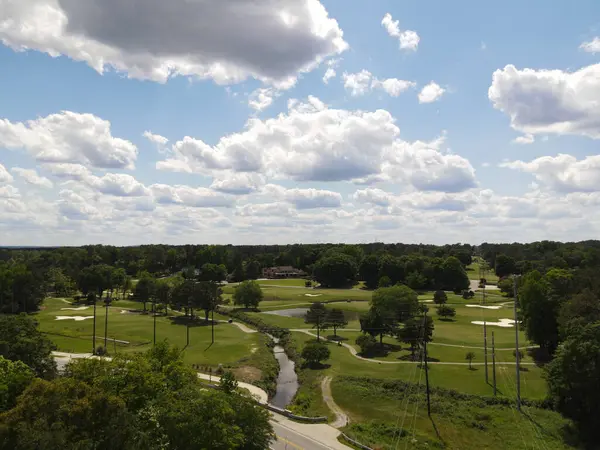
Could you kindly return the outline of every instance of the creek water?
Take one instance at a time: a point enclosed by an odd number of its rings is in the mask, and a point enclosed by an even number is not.
[[[270,403],[275,406],[281,408],[286,408],[295,396],[299,386],[297,375],[295,371],[295,363],[286,355],[284,348],[279,345],[277,345],[279,340],[273,336],[272,338],[276,344],[273,349],[274,355],[278,362],[280,367],[278,376],[275,396],[272,398]]]

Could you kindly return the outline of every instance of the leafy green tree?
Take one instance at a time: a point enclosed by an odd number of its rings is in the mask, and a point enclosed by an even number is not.
[[[70,297],[74,292],[76,287],[74,281],[67,275],[64,272],[61,268],[56,267],[52,267],[48,272],[46,276],[49,287],[56,297]]]
[[[472,370],[472,364],[473,358],[474,360],[476,356],[474,352],[470,351],[466,353],[465,358],[465,359],[469,361],[469,370]]]
[[[437,307],[437,314],[443,319],[450,319],[456,316],[456,309],[452,307],[445,305],[441,305]]]
[[[372,254],[365,257],[362,261],[359,270],[359,275],[361,279],[365,282],[365,286],[369,289],[374,289],[378,287],[379,277],[379,258],[375,255]]]
[[[219,283],[223,282],[227,277],[227,270],[224,264],[218,264],[206,263],[202,265],[198,279],[200,281],[211,281]]]
[[[325,344],[318,342],[308,342],[304,347],[301,354],[302,358],[305,359],[309,366],[315,367],[321,364],[330,357],[330,352],[329,348]]]
[[[260,286],[255,280],[247,280],[240,283],[235,289],[233,295],[233,300],[235,305],[242,305],[246,308],[257,308],[262,300],[264,295]]]
[[[169,282],[164,280],[157,280],[154,293],[154,297],[156,301],[160,304],[160,307],[163,311],[166,316],[168,312],[168,306],[171,302],[171,298],[173,289]]]
[[[18,399],[16,407],[0,415],[0,440],[2,449],[19,449],[26,450],[67,448],[124,449],[122,450],[141,448],[138,444],[134,417],[127,410],[122,400],[115,396],[93,388],[82,382],[68,378],[60,378],[50,382],[37,379],[30,385]]]
[[[125,269],[121,268],[114,268],[112,275],[112,282],[113,286],[117,289],[117,295],[120,288],[123,295],[125,295],[125,289],[126,281],[128,277]]]
[[[551,294],[549,284],[536,270],[524,276],[523,280],[518,292],[524,326],[528,339],[534,342],[547,351],[551,356],[554,352],[559,342],[559,335],[558,316],[561,304],[561,299]]]
[[[315,279],[324,287],[338,288],[347,287],[356,281],[358,272],[357,265],[353,257],[343,253],[335,253],[330,256],[323,257],[315,264],[313,272]]]
[[[112,266],[105,264],[97,264],[85,268],[81,270],[77,283],[79,288],[84,295],[86,295],[90,292],[96,293],[99,300],[101,300],[104,291],[113,288],[113,273],[114,269]]]
[[[495,269],[496,275],[500,278],[502,278],[510,275],[516,273],[517,270],[515,260],[511,257],[503,254],[499,254],[496,258],[495,263]]]
[[[312,327],[317,329],[317,341],[321,340],[320,339],[320,332],[325,329],[327,329],[329,325],[327,321],[328,312],[324,304],[318,302],[314,302],[306,313],[305,318],[305,323],[314,325]]]
[[[442,290],[438,290],[434,292],[433,300],[436,305],[442,305],[446,303],[448,299],[447,296],[446,292]]]
[[[222,290],[216,282],[212,281],[204,281],[195,283],[194,289],[195,293],[194,297],[193,306],[203,310],[205,315],[205,320],[208,321],[209,313],[215,310],[217,306],[222,302]]]
[[[600,391],[597,386],[600,375],[600,322],[592,325],[588,325],[569,337],[558,349],[553,360],[546,367],[546,378],[548,385],[549,395],[557,410],[567,417],[573,420],[582,435],[594,448],[596,443],[600,440],[600,429],[598,425],[600,417]]]
[[[364,356],[370,355],[376,347],[377,343],[374,337],[368,334],[363,334],[356,338],[355,343],[359,346],[361,350],[361,354]]]
[[[368,312],[362,315],[359,320],[361,328],[361,332],[366,333],[374,338],[375,336],[379,336],[380,345],[383,345],[382,339],[389,331],[389,327],[386,327],[386,322],[382,316],[376,311],[371,308]]]
[[[238,387],[238,383],[232,371],[227,371],[221,376],[219,385],[223,392],[230,394],[235,393]]]
[[[373,294],[370,304],[371,309],[376,311],[386,320],[390,322],[390,329],[394,328],[398,322],[403,322],[411,317],[417,312],[418,306],[418,297],[416,292],[404,285],[397,285],[389,287],[376,289]]]
[[[155,294],[156,286],[156,280],[151,274],[147,272],[140,273],[140,277],[134,289],[134,296],[135,300],[143,303],[143,309],[145,313],[147,310],[147,302],[151,301],[151,300]]]
[[[386,275],[385,275],[380,278],[376,287],[379,288],[384,288],[392,286],[392,282],[390,278]]]
[[[413,317],[407,320],[402,328],[398,330],[397,336],[399,340],[410,345],[412,359],[415,359],[416,350],[425,342],[430,342],[432,338],[434,328],[433,319],[429,316],[424,316]]]
[[[261,276],[261,263],[255,260],[251,260],[253,261],[250,261],[246,264],[245,269],[246,278],[251,280],[255,280]]]
[[[427,280],[424,275],[416,271],[411,271],[407,276],[405,281],[407,286],[415,290],[419,290],[424,288],[427,284]]]
[[[51,378],[55,376],[56,372],[56,363],[52,357],[51,352],[56,349],[55,345],[43,334],[39,331],[37,322],[32,318],[24,314],[18,315],[0,315],[0,356],[12,361],[21,361],[31,368],[35,372],[37,376],[44,378]]]
[[[15,406],[17,397],[25,390],[35,377],[34,373],[27,365],[20,361],[11,361],[0,356],[0,413],[10,409]]]
[[[343,311],[340,309],[334,309],[329,310],[326,317],[326,321],[329,325],[329,326],[333,328],[334,332],[334,336],[338,337],[337,336],[337,328],[346,328],[348,321],[345,316]]]
[[[595,322],[600,322],[600,298],[590,289],[587,288],[578,294],[573,296],[570,300],[562,305],[559,314],[559,326],[561,338],[565,339],[570,335],[575,333],[586,326]]]
[[[514,281],[512,277],[506,277],[498,281],[497,285],[500,290],[502,293],[506,294],[507,297],[514,297]]]
[[[45,283],[40,274],[31,270],[24,264],[11,262],[7,263],[0,262],[0,313],[34,312],[39,308],[46,294]]]
[[[405,265],[401,258],[389,255],[385,255],[380,258],[379,267],[379,274],[380,278],[386,276],[391,280],[390,286],[391,285],[399,283],[404,282],[406,276],[405,269]]]
[[[443,284],[442,288],[445,290],[456,291],[468,289],[470,285],[470,281],[462,264],[456,257],[450,256],[443,261],[442,268],[442,280]]]

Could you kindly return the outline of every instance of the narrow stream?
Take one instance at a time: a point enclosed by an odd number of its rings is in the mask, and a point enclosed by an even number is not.
[[[272,399],[270,403],[275,406],[281,408],[286,408],[290,403],[294,397],[299,387],[297,375],[295,371],[295,363],[289,359],[282,346],[277,345],[279,340],[273,336],[272,338],[276,344],[273,349],[274,355],[278,361],[280,368],[277,380],[276,394]]]

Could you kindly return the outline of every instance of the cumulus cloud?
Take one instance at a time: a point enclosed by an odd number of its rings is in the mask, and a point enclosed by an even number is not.
[[[311,189],[290,189],[285,192],[285,199],[294,205],[298,209],[329,208],[333,208],[341,206],[342,198],[340,193],[325,190]]]
[[[415,31],[409,30],[400,31],[399,20],[394,21],[392,16],[390,13],[386,13],[381,22],[382,25],[390,36],[398,39],[400,48],[401,49],[416,51],[420,41],[420,37]]]
[[[329,80],[335,77],[336,75],[336,71],[334,68],[330,67],[328,67],[322,79],[325,84],[328,84]]]
[[[100,216],[98,209],[88,203],[86,199],[74,191],[68,190],[62,190],[59,194],[60,199],[57,203],[60,214],[65,218],[69,220],[76,220],[81,221],[90,220]]]
[[[526,134],[522,136],[519,136],[512,141],[513,143],[525,145],[531,144],[535,142],[535,137],[531,134]]]
[[[575,156],[564,154],[560,154],[554,157],[550,156],[541,157],[528,162],[520,161],[515,161],[503,163],[499,166],[533,174],[537,180],[553,190],[561,192],[600,192],[600,155],[588,156],[581,160],[577,160]]]
[[[600,53],[600,39],[599,37],[595,37],[590,41],[584,42],[580,45],[580,49],[581,49],[586,52],[593,53],[593,54]]]
[[[359,203],[373,204],[373,205],[385,207],[390,206],[393,200],[393,196],[390,194],[380,189],[376,188],[366,188],[368,189],[358,190],[350,197],[354,200]]]
[[[124,174],[108,173],[101,177],[89,176],[84,181],[92,188],[102,193],[120,197],[136,197],[149,195],[149,192],[144,185],[128,174]]]
[[[136,146],[129,141],[111,136],[111,123],[101,119],[91,114],[80,114],[68,111],[25,122],[11,122],[5,119],[0,119],[0,145],[10,149],[24,149],[39,162],[52,163],[77,163],[96,168],[116,168],[133,169],[138,151]]]
[[[236,173],[226,172],[219,175],[220,178],[214,179],[210,187],[213,190],[229,194],[240,195],[249,194],[256,191],[266,183],[265,177],[259,174],[253,173]]]
[[[382,79],[378,79],[372,75],[369,71],[363,69],[361,72],[355,73],[343,73],[344,88],[350,92],[352,96],[361,96],[375,89],[381,89],[393,97],[396,97],[408,89],[416,86],[415,82],[408,81],[395,78]]]
[[[272,105],[273,99],[279,95],[279,91],[275,89],[271,88],[258,88],[249,95],[249,99],[248,103],[249,107],[257,111],[261,111]]]
[[[237,83],[249,77],[254,77],[263,81],[289,85],[299,72],[309,71],[324,59],[342,52],[348,47],[336,20],[329,17],[325,8],[318,0],[210,1],[112,0],[5,0],[2,5],[3,19],[0,23],[0,38],[4,44],[17,50],[34,49],[54,56],[65,55],[77,61],[83,61],[100,73],[110,68],[125,73],[130,77],[165,82],[173,76],[191,76],[203,79],[209,78],[221,84]]]
[[[168,143],[168,139],[166,137],[156,134],[155,134],[150,131],[144,131],[143,136],[151,142],[155,144],[160,148],[164,146]]]
[[[463,190],[475,185],[473,168],[467,160],[457,155],[443,154],[439,151],[444,141],[439,139],[429,143],[421,142],[408,143],[399,139],[399,129],[390,113],[384,109],[372,112],[331,109],[314,97],[310,97],[306,103],[291,102],[288,112],[267,120],[251,119],[243,131],[222,137],[215,146],[211,146],[198,139],[187,137],[173,145],[170,159],[157,163],[158,169],[184,171],[212,175],[225,171],[262,174],[268,178],[302,181],[336,181],[401,179],[425,190]]]
[[[600,64],[595,64],[573,72],[567,72],[559,70],[550,70],[518,69],[512,64],[494,72],[492,83],[488,92],[488,96],[494,107],[510,117],[512,128],[528,134],[571,134],[587,136],[596,139],[600,138],[600,111],[597,106],[600,102]]]
[[[207,188],[195,188],[188,186],[177,185],[173,187],[174,198],[178,198],[181,203],[186,206],[202,208],[209,207],[232,207],[235,202],[235,198],[219,193]]]
[[[436,83],[432,81],[430,83],[423,87],[418,96],[419,103],[431,103],[439,100],[446,91],[445,89],[440,86]]]
[[[13,177],[12,176],[1,163],[0,166],[0,184],[5,183],[9,183],[13,181]]]
[[[90,176],[91,174],[90,170],[81,164],[63,163],[57,164],[44,164],[41,166],[43,171],[49,173],[55,177],[68,180],[82,180]]]
[[[25,181],[29,184],[35,186],[47,188],[52,188],[53,186],[52,181],[45,177],[38,175],[37,171],[32,169],[27,169],[15,167],[11,169],[12,172],[18,175]],[[1,173],[0,178],[1,180]]]

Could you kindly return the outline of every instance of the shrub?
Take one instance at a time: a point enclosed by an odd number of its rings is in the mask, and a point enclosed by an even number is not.
[[[361,354],[366,355],[370,354],[373,350],[377,344],[376,339],[372,336],[367,334],[363,334],[356,339],[355,343],[359,346],[361,350]]]
[[[323,361],[329,359],[330,355],[330,351],[328,347],[324,344],[316,342],[311,342],[306,344],[302,351],[301,355],[306,361],[310,366],[315,366],[319,364]]]

